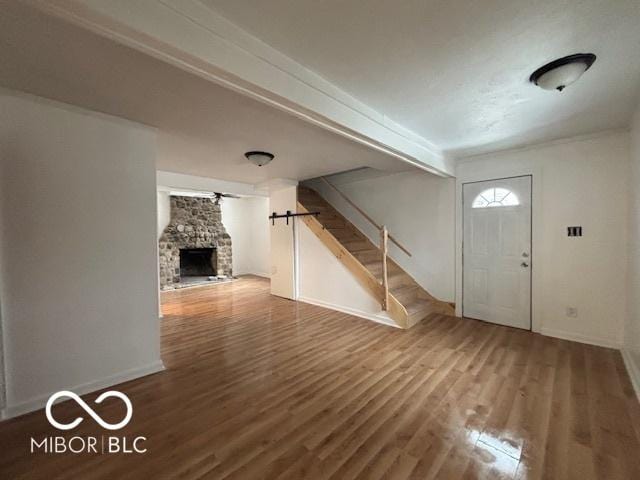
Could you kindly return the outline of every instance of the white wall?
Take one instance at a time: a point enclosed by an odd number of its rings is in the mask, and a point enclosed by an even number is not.
[[[640,105],[632,122],[630,151],[631,155],[630,194],[630,224],[628,294],[628,304],[627,321],[625,325],[623,354],[638,395],[640,398]]]
[[[270,262],[271,294],[290,299],[297,299],[296,266],[297,259],[295,223],[290,220],[288,226],[284,219],[277,219],[274,226],[270,226],[270,243],[271,247]],[[297,186],[288,186],[271,191],[268,211],[283,214],[288,210],[295,213],[297,209]]]
[[[157,191],[157,235],[158,241],[163,233],[166,227],[169,225],[171,216],[170,211],[170,197],[169,192],[165,191]]]
[[[629,145],[627,132],[620,132],[485,155],[460,162],[457,169],[456,276],[458,309],[461,301],[461,185],[465,182],[528,174],[533,174],[533,243],[532,256],[533,330],[549,335],[609,346],[620,346],[626,307],[629,168]],[[567,238],[566,226],[583,225],[584,236],[580,238]],[[566,306],[578,308],[578,318],[566,317]]]
[[[386,312],[381,311],[380,303],[373,298],[368,291],[361,286],[350,271],[342,264],[302,221],[296,220],[298,232],[299,265],[298,272],[299,300],[355,315],[390,325],[397,326]]]
[[[2,417],[2,413],[6,405],[6,401],[5,364],[4,359],[5,353],[3,333],[3,305],[2,292],[4,291],[2,274],[3,270],[3,250],[2,245],[5,243],[4,238],[4,228],[0,228],[0,418]],[[2,187],[4,175],[3,172],[3,165],[1,151],[0,149],[0,188]],[[1,192],[0,190],[0,227],[4,226]]]
[[[455,179],[443,178],[425,172],[405,172],[398,174],[361,180],[337,185],[340,190],[379,224],[385,224],[393,236],[412,253],[408,256],[389,241],[390,256],[425,289],[439,300],[454,301],[455,291],[455,206]],[[379,231],[332,189],[319,179],[307,183],[315,189],[341,213],[371,239],[375,244],[379,243]]]
[[[41,407],[52,392],[67,388],[81,393],[161,370],[158,317],[155,163],[155,131],[138,125],[64,105],[2,91],[0,95],[0,148],[2,171],[0,194],[2,241],[0,251],[4,261],[0,272],[7,389],[7,416]]]
[[[234,275],[250,274],[269,277],[270,267],[270,247],[269,199],[262,197],[243,197],[238,199],[230,198],[225,198],[222,203],[222,221],[232,239],[233,269]]]

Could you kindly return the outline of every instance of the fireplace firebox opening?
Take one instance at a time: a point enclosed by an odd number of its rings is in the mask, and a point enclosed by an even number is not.
[[[213,276],[217,275],[217,269],[216,248],[185,248],[180,250],[180,277],[208,276]]]

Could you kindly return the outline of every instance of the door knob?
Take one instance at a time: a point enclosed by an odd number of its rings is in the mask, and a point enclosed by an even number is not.
[[[522,255],[522,257],[527,258],[529,257],[529,254],[527,252],[523,252]]]
[[[526,262],[522,262],[521,265],[524,269],[525,268],[529,267],[529,264]]]

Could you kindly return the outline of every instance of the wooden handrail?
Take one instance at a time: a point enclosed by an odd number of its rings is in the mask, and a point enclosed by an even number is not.
[[[383,288],[383,286],[373,274],[355,257],[312,215],[299,216],[303,222],[332,253],[355,277],[358,282],[381,304],[386,300],[386,310],[391,318],[402,328],[408,328],[408,314],[406,308],[393,295]],[[307,209],[299,202],[297,202],[297,209],[299,213],[309,213]]]
[[[388,310],[389,298],[388,275],[387,254],[388,256],[388,231],[386,226],[382,226],[380,231],[381,235],[381,246],[380,246],[382,254],[382,285],[383,289],[382,300],[381,304],[384,311]]]
[[[382,226],[377,224],[377,223],[340,190],[327,179],[323,176],[324,177],[320,177],[328,186],[334,190],[350,205],[357,211],[378,230],[382,230]],[[390,234],[388,234],[388,238],[400,249],[406,254],[411,257],[413,255]]]

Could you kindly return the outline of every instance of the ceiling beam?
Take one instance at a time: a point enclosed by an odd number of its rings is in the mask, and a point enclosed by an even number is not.
[[[187,190],[206,192],[218,192],[252,196],[269,196],[269,189],[263,185],[255,185],[239,182],[228,181],[198,176],[177,173],[164,171],[156,171],[156,180],[158,191]]]
[[[445,157],[439,149],[422,137],[394,122],[346,93],[313,72],[238,27],[197,0],[151,0],[145,1],[113,0],[27,0],[39,8],[121,43],[292,114],[300,118],[438,175],[454,176],[454,160]]]

